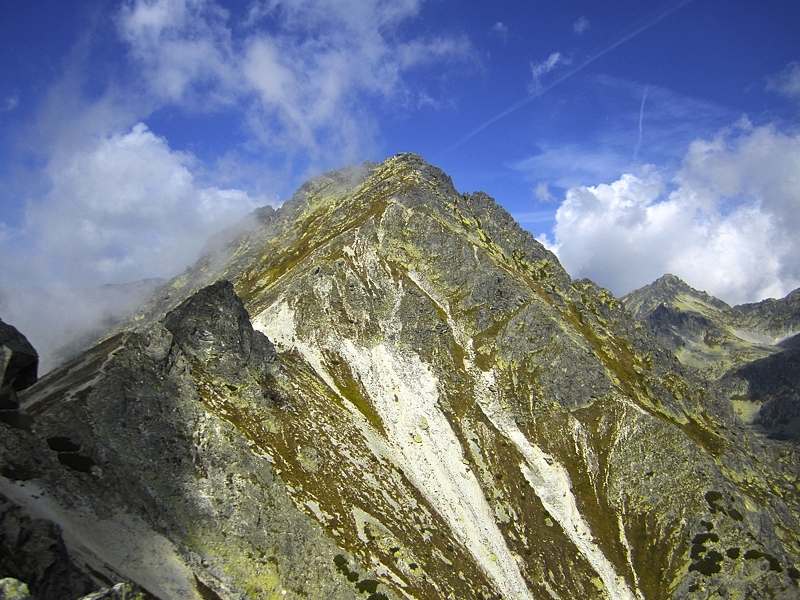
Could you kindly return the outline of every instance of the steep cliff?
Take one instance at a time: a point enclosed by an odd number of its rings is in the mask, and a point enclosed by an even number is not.
[[[171,283],[119,332],[22,392],[19,400],[29,428],[4,427],[0,459],[6,467],[0,490],[31,513],[46,514],[62,528],[69,552],[95,576],[133,581],[161,598],[685,598],[732,597],[797,598],[800,559],[798,473],[792,447],[760,437],[737,421],[730,399],[685,367],[613,295],[588,281],[572,281],[557,260],[486,194],[459,195],[446,175],[412,154],[317,177],[276,212],[266,211],[214,241],[213,251]]]

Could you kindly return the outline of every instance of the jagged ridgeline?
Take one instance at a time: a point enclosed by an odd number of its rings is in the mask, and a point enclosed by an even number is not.
[[[2,425],[2,491],[13,503],[59,524],[72,562],[96,579],[132,581],[159,598],[420,599],[643,598],[797,598],[800,557],[795,446],[761,437],[738,420],[721,388],[700,381],[608,292],[587,281],[572,281],[555,258],[486,194],[459,195],[447,175],[409,154],[314,178],[277,211],[261,210],[252,220],[216,239],[203,260],[166,286],[128,326],[19,394],[28,428]]]

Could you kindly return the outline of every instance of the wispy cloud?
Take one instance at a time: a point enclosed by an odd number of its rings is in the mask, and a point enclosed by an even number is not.
[[[541,202],[554,202],[558,200],[550,191],[547,182],[541,181],[536,184],[533,190],[533,194],[536,199]]]
[[[544,61],[536,63],[531,63],[531,70],[532,80],[528,87],[530,94],[538,95],[542,93],[543,87],[541,83],[542,77],[561,66],[567,66],[572,63],[572,59],[564,56],[559,52],[554,52]]]
[[[775,91],[782,95],[796,100],[800,100],[800,63],[796,62],[790,62],[786,68],[776,75],[768,78],[766,89],[771,91]]]
[[[14,110],[19,104],[20,100],[19,95],[15,94],[14,95],[6,97],[2,104],[0,107],[0,112],[6,112]]]
[[[574,143],[551,146],[544,145],[539,153],[511,165],[514,170],[524,173],[529,179],[543,183],[552,185],[564,189],[587,182],[609,181],[617,177],[630,165],[628,157],[623,155],[615,148],[602,145],[594,148],[588,145]]]
[[[588,29],[590,28],[590,24],[588,20],[583,16],[582,16],[573,24],[573,28],[576,34],[581,35]]]
[[[130,45],[131,58],[139,65],[150,90],[165,102],[221,110],[228,104],[247,105],[246,119],[252,134],[263,149],[277,155],[299,155],[318,168],[333,161],[358,160],[372,145],[370,114],[362,109],[367,101],[378,99],[393,105],[414,105],[419,94],[409,89],[404,76],[418,67],[471,57],[472,49],[466,38],[454,36],[406,37],[399,32],[402,24],[418,15],[422,0],[393,3],[369,0],[357,4],[319,0],[277,0],[253,3],[246,19],[244,37],[237,37],[229,14],[213,3],[182,0],[133,1],[127,4],[118,17],[121,34]]]
[[[638,135],[636,145],[634,149],[633,155],[633,159],[636,160],[641,146],[643,134],[643,125],[644,111],[648,90],[648,86],[645,86],[640,107],[638,123]]]
[[[511,168],[521,173],[533,184],[546,183],[558,194],[571,187],[616,181],[624,173],[638,173],[643,163],[659,164],[673,172],[684,156],[691,142],[699,136],[712,136],[723,127],[740,116],[737,112],[709,101],[680,94],[666,88],[603,76],[595,76],[586,80],[583,93],[591,98],[603,117],[595,122],[585,122],[570,140],[563,135],[557,143],[544,139],[538,142],[540,151],[512,164]]]
[[[500,38],[504,41],[506,41],[508,36],[508,27],[502,22],[497,22],[489,29],[489,34]]]
[[[548,223],[552,221],[554,216],[554,210],[542,210],[538,211],[515,212],[511,216],[519,223],[528,225],[529,224]]]
[[[459,146],[493,124],[526,105],[617,47],[640,34],[656,24],[663,19],[693,1],[691,0],[673,0],[662,5],[637,22],[622,35],[613,39],[546,85],[538,85],[539,83],[534,76],[534,85],[529,86],[529,96],[515,103],[486,121],[474,129],[447,148],[442,153],[446,153]],[[549,59],[542,64],[547,65]]]

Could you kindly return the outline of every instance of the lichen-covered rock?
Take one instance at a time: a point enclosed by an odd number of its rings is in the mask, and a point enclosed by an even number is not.
[[[0,600],[33,600],[30,594],[27,584],[11,577],[5,577],[0,580]]]

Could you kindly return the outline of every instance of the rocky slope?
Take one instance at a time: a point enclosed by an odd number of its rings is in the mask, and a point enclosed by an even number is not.
[[[792,446],[760,438],[737,421],[729,397],[707,386],[669,352],[611,294],[588,281],[572,281],[555,259],[486,194],[460,195],[446,175],[413,155],[400,155],[382,163],[331,173],[306,183],[279,211],[263,210],[245,226],[214,240],[213,251],[171,283],[120,331],[20,393],[21,424],[2,424],[0,492],[31,515],[57,523],[74,564],[96,580],[133,581],[160,598],[516,598],[797,598],[800,556],[798,474]]]
[[[769,299],[762,302],[731,307],[706,293],[695,290],[673,275],[666,275],[652,284],[630,293],[622,300],[638,319],[647,322],[660,342],[675,352],[682,362],[698,370],[722,387],[722,394],[730,398],[739,417],[747,424],[755,425],[758,430],[776,439],[793,439],[800,435],[800,288],[782,299]]]

